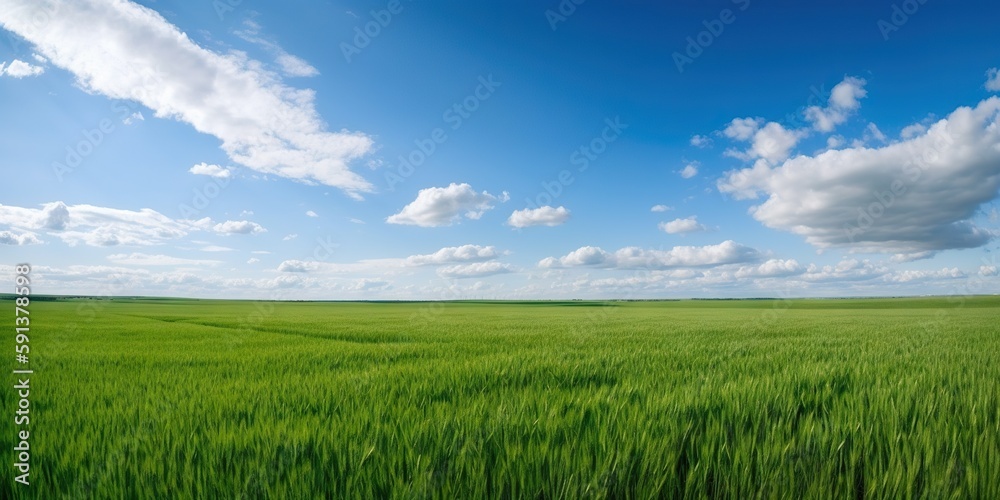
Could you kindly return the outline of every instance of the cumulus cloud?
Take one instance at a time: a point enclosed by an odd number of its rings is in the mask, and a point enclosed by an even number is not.
[[[803,273],[805,270],[796,260],[792,259],[785,260],[781,259],[771,259],[756,266],[742,266],[733,274],[738,278],[768,278],[790,276]]]
[[[869,123],[864,130],[862,138],[854,140],[852,143],[852,147],[857,148],[863,148],[874,142],[885,144],[889,142],[888,137],[873,123]]]
[[[930,280],[935,279],[955,279],[967,277],[965,273],[956,268],[943,268],[940,270],[906,270],[893,272],[885,276],[886,281],[901,283]]]
[[[226,221],[213,226],[214,231],[221,234],[258,234],[266,232],[266,229],[261,226],[261,225],[251,221],[242,220],[240,221]]]
[[[189,172],[196,175],[204,175],[217,178],[228,178],[232,175],[229,169],[213,164],[208,164],[203,162],[192,166],[189,170]]]
[[[305,215],[309,217],[318,217],[318,214],[315,212],[311,210],[309,210],[305,212]]]
[[[780,162],[788,158],[792,150],[807,134],[807,130],[790,130],[775,122],[768,122],[762,127],[755,129],[747,138],[752,142],[747,150],[743,151],[732,148],[727,149],[723,154],[745,161],[751,161],[755,159],[762,159],[772,164]]]
[[[280,272],[304,273],[316,270],[318,266],[316,262],[296,260],[287,260],[280,263],[277,269]]]
[[[900,137],[903,139],[911,139],[925,133],[928,128],[924,125],[919,123],[915,123],[903,128],[900,133]]]
[[[208,217],[198,220],[173,219],[151,209],[142,209],[135,211],[81,204],[69,206],[60,201],[45,204],[38,208],[30,208],[0,205],[0,226],[4,225],[23,231],[44,231],[70,245],[109,246],[123,245],[142,246],[161,244],[166,241],[181,238],[195,231],[212,231],[228,234],[234,233],[255,234],[266,231],[261,225],[248,221],[228,221],[217,224]]]
[[[439,250],[432,254],[410,256],[404,259],[404,265],[411,266],[436,265],[455,263],[485,261],[494,259],[501,256],[494,246],[463,245],[456,247],[446,247]]]
[[[667,222],[661,222],[658,227],[663,231],[669,234],[678,234],[695,232],[708,230],[705,225],[698,223],[696,215],[688,218],[680,218]]]
[[[557,226],[566,222],[570,216],[570,211],[562,206],[556,208],[549,206],[543,206],[536,209],[527,209],[514,211],[508,219],[507,224],[516,228],[520,228],[543,225],[546,226]]]
[[[863,79],[855,77],[847,77],[833,88],[826,107],[812,106],[804,110],[805,117],[818,132],[831,132],[840,124],[845,122],[850,116],[860,108],[860,99],[866,97],[867,92],[864,88],[867,82]]]
[[[749,168],[729,172],[717,183],[720,191],[742,198],[754,198],[761,194],[768,196],[767,200],[751,209],[751,214],[764,225],[804,236],[807,242],[820,248],[849,246],[853,251],[910,254],[981,246],[997,235],[993,232],[976,226],[970,220],[980,206],[997,197],[1000,179],[1000,98],[994,97],[981,102],[974,108],[962,107],[931,126],[925,134],[880,148],[856,148],[825,152],[814,157],[800,156],[774,168],[762,161]]]
[[[505,192],[500,196],[495,196],[485,191],[478,193],[467,183],[457,184],[452,182],[449,186],[421,189],[414,201],[407,205],[398,213],[389,217],[385,220],[391,224],[415,225],[422,227],[435,227],[452,225],[460,220],[463,216],[468,219],[479,219],[483,213],[494,208],[498,202],[506,202],[510,196]]]
[[[661,205],[656,205],[651,208],[651,212],[666,212],[674,209],[673,208],[673,207],[665,205],[659,204]]]
[[[847,141],[841,136],[838,135],[828,136],[826,143],[827,145],[827,149],[837,149],[844,145]]]
[[[669,250],[650,250],[633,247],[623,248],[613,253],[609,253],[598,247],[585,246],[559,258],[549,257],[539,262],[539,266],[544,268],[577,267],[585,266],[590,267],[625,269],[665,269],[712,266],[759,261],[761,255],[757,250],[738,244],[730,239],[717,245],[699,246],[676,246]]]
[[[346,290],[357,291],[365,291],[384,290],[391,287],[391,283],[389,281],[377,279],[361,278],[351,282],[344,287]]]
[[[26,77],[41,75],[44,71],[43,67],[33,65],[29,63],[16,59],[15,59],[9,63],[0,62],[0,76],[7,76],[19,79]]]
[[[337,187],[354,198],[373,190],[371,183],[349,169],[350,162],[369,153],[374,143],[368,135],[343,130],[330,133],[315,108],[315,91],[289,87],[275,74],[241,52],[218,53],[199,46],[157,12],[129,1],[59,2],[55,0],[6,0],[0,15],[0,25],[30,42],[52,64],[73,73],[82,89],[111,98],[136,101],[153,110],[157,117],[175,119],[218,138],[231,161],[262,173]],[[47,19],[44,23],[35,22],[37,18]]]
[[[782,125],[775,122],[770,122],[754,134],[752,145],[748,153],[753,157],[765,159],[773,164],[787,159],[791,151],[805,135],[804,132],[785,129]]]
[[[9,231],[0,231],[0,245],[8,245],[17,246],[34,244],[38,244],[42,243],[33,232],[25,232],[21,233]]]
[[[511,273],[517,271],[512,265],[494,261],[468,264],[462,264],[443,267],[438,269],[437,274],[442,277],[449,278],[470,278],[481,277],[499,274]]]
[[[731,139],[739,141],[744,141],[749,140],[760,127],[763,124],[764,120],[760,118],[751,118],[737,118],[732,120],[723,131],[723,135]]]
[[[810,264],[799,278],[804,281],[814,283],[847,282],[860,282],[883,278],[892,271],[882,263],[873,262],[869,260],[845,259],[834,265],[819,266],[815,264]]]
[[[685,179],[689,179],[697,175],[699,170],[698,168],[699,166],[698,162],[693,162],[686,165],[680,172],[680,176]]]
[[[991,68],[987,73],[987,80],[985,85],[986,89],[995,92],[1000,92],[1000,68]]]
[[[40,209],[0,205],[0,224],[28,231],[46,231],[71,245],[84,244],[94,246],[133,245],[150,245],[181,237],[198,228],[192,221],[174,220],[148,208],[134,211],[86,205],[67,206],[62,202],[45,203]]]
[[[711,140],[709,137],[701,135],[693,135],[690,140],[690,145],[701,148],[707,147],[711,145]]]

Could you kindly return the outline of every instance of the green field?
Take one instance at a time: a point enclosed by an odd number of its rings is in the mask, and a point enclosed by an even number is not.
[[[10,383],[2,393],[0,448],[6,450],[2,498],[470,498],[843,497],[1000,498],[1000,298],[759,301],[440,303],[276,303],[144,299],[31,301],[31,486],[13,482],[15,394]],[[8,369],[15,369],[13,333],[8,335]]]

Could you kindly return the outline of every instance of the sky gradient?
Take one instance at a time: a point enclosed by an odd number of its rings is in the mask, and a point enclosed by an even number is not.
[[[813,2],[734,0],[707,2],[530,2],[294,1],[278,4],[232,0],[193,2],[0,0],[0,172],[0,268],[11,275],[15,263],[32,263],[36,293],[275,299],[356,299],[792,297],[1000,293],[998,270],[1000,163],[1000,9],[988,2],[885,1]]]

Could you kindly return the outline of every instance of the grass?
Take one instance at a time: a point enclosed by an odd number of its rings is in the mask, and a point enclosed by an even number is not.
[[[937,298],[856,300],[482,303],[273,303],[146,299],[37,301],[31,303],[31,487],[22,487],[8,477],[0,488],[2,498],[382,498],[654,498],[658,497],[789,498],[1000,498],[1000,297],[955,300]],[[13,449],[15,394],[1,390],[0,449]]]

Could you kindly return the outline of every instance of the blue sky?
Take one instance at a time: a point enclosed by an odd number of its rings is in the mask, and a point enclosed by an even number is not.
[[[533,2],[292,1],[279,4],[231,0],[188,2],[43,1],[1,0],[0,18],[0,107],[6,117],[0,137],[0,268],[27,261],[35,267],[36,292],[288,299],[627,298],[888,295],[998,293],[998,189],[1000,182],[1000,45],[995,27],[998,9],[990,3],[924,1],[800,2]]]

